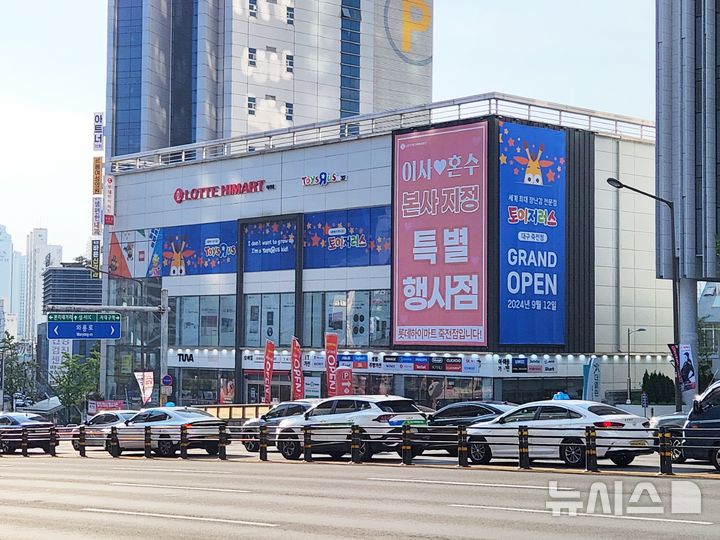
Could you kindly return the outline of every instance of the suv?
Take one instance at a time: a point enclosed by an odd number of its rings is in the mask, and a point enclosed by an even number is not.
[[[684,437],[683,446],[684,457],[694,459],[711,462],[716,469],[720,471],[720,382],[715,382],[707,388],[703,394],[693,401],[692,409],[688,416],[683,432]]]
[[[278,426],[276,444],[283,457],[289,460],[298,460],[303,450],[303,427],[312,426],[317,428],[312,434],[313,453],[325,453],[337,459],[350,451],[351,425],[359,426],[362,434],[359,450],[360,459],[367,462],[375,452],[400,449],[398,438],[404,423],[426,424],[426,417],[415,405],[412,400],[400,396],[376,395],[359,395],[357,396],[339,396],[322,400],[302,415],[294,416],[282,421]]]
[[[259,438],[259,428],[264,425],[268,427],[268,443],[273,444],[276,438],[277,427],[282,421],[291,416],[300,415],[309,409],[314,404],[320,400],[314,399],[304,399],[294,401],[282,402],[260,417],[251,419],[244,423],[240,429],[241,436],[246,450],[250,452],[258,452],[260,447]]]

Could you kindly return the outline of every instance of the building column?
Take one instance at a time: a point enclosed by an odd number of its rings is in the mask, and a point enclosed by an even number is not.
[[[697,290],[697,281],[693,279],[681,278],[679,288],[679,319],[680,343],[690,345],[693,355],[694,370],[696,375],[696,379],[699,383],[698,350],[698,338],[697,333],[698,313]],[[692,401],[697,393],[697,388],[683,393],[683,402],[685,406],[692,405]]]

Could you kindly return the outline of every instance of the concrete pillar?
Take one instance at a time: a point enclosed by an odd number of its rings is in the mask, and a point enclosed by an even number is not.
[[[694,368],[697,381],[699,372],[698,363],[698,343],[697,330],[698,314],[697,291],[697,281],[693,279],[688,279],[684,278],[680,280],[679,295],[679,316],[680,344],[686,344],[690,345],[693,353],[693,358]],[[683,403],[685,407],[691,406],[693,398],[697,393],[697,388],[683,392]]]

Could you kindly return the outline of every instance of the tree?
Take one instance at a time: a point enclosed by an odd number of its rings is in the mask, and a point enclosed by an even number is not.
[[[697,325],[698,347],[697,355],[698,369],[698,393],[703,391],[713,382],[714,376],[712,372],[712,355],[717,352],[714,348],[713,341],[710,337],[713,332],[713,324],[708,322],[708,316],[699,317]]]
[[[5,331],[5,334],[0,342],[0,355],[4,360],[4,392],[6,396],[14,396],[17,392],[24,395],[33,393],[35,385],[35,375],[36,367],[34,362],[21,358],[19,351],[19,345],[9,333]]]
[[[53,378],[52,384],[56,391],[61,404],[67,408],[81,406],[87,399],[88,395],[98,392],[99,382],[100,358],[99,350],[93,349],[88,357],[83,357],[78,355],[72,356],[66,353],[63,356],[63,360],[57,374]]]

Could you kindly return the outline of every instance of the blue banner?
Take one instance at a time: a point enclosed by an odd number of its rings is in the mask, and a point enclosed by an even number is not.
[[[155,246],[162,245],[162,252],[156,247],[151,252],[146,275],[155,277],[158,273],[158,263],[162,254],[162,267],[160,272],[162,276],[177,276],[207,274],[232,273],[236,271],[237,257],[237,239],[236,222],[215,222],[217,223],[186,225],[159,229],[156,235]]]
[[[297,229],[295,221],[274,220],[272,221],[253,223],[244,225],[244,272],[250,272],[284,270],[295,269],[297,234]]]
[[[564,131],[530,126],[499,121],[500,291],[500,344],[565,344],[566,252],[566,137]]]

